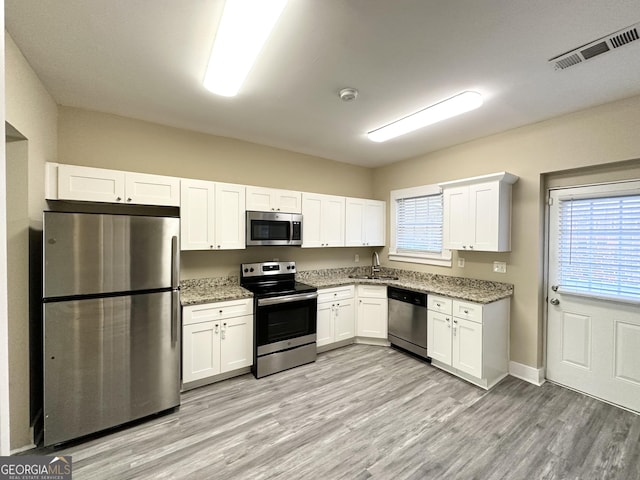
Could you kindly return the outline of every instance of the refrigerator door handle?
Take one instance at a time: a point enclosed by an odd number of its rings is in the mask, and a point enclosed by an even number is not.
[[[172,345],[177,344],[178,340],[178,327],[180,320],[180,309],[179,290],[173,290],[172,293],[171,318],[171,341]]]
[[[172,236],[171,243],[171,288],[175,289],[179,288],[179,263],[178,236]]]

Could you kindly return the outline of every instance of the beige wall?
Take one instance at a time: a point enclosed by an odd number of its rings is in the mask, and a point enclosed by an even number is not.
[[[60,106],[58,127],[59,161],[65,163],[217,181],[368,198],[372,198],[373,173],[370,169],[227,138],[198,133],[108,114]],[[357,265],[354,260],[356,252],[363,260],[372,253],[370,249],[250,248],[246,250],[217,252],[184,252],[181,256],[181,275],[183,279],[215,276],[238,275],[239,263],[277,259],[297,261],[299,270]]]
[[[543,321],[544,305],[542,301],[544,229],[543,174],[558,171],[640,158],[640,97],[635,97],[517,129],[402,162],[376,169],[374,173],[374,189],[376,198],[388,199],[390,190],[504,171],[508,171],[521,177],[513,188],[512,233],[512,251],[508,253],[453,252],[453,268],[434,267],[386,261],[385,265],[400,268],[408,268],[437,273],[513,283],[515,287],[511,310],[511,360],[533,367],[543,366]],[[507,261],[507,274],[492,273],[492,261]],[[465,257],[465,268],[457,268],[457,256]],[[600,178],[601,173],[597,172],[591,178]],[[626,165],[615,168],[626,170]]]
[[[9,35],[5,33],[5,71],[6,91],[5,95],[6,121],[28,140],[8,144],[7,152],[8,260],[9,360],[11,448],[16,449],[33,444],[30,432],[29,357],[29,314],[27,289],[29,284],[29,227],[41,230],[41,217],[44,206],[44,162],[57,160],[56,105]]]

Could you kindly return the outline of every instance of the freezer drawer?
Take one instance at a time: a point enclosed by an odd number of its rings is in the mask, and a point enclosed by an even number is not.
[[[177,286],[179,218],[122,215],[44,212],[44,298],[62,297],[168,288]]]
[[[50,445],[98,431],[177,406],[179,402],[180,375],[179,364],[180,343],[179,334],[179,300],[177,290],[138,295],[44,303],[44,445]]]

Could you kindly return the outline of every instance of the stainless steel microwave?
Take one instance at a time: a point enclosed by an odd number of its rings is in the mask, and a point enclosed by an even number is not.
[[[302,214],[250,211],[246,211],[246,246],[298,246],[302,245]]]

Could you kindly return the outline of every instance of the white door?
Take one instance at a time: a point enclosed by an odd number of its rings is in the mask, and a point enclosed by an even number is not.
[[[303,193],[302,197],[303,229],[303,243],[302,248],[307,247],[311,248],[324,246],[322,235],[322,219],[323,195]]]
[[[216,183],[215,188],[215,240],[214,244],[216,249],[245,249],[245,216],[246,212],[245,187],[241,185],[232,184]]]
[[[186,325],[183,328],[183,351],[182,355],[183,359],[182,367],[183,371],[183,383],[186,383],[215,375],[220,373],[220,354],[219,350],[220,326],[220,321],[212,321]]]
[[[121,171],[60,164],[58,168],[58,198],[62,200],[74,200],[104,202],[111,202],[113,203],[124,202],[125,192],[125,173]]]
[[[331,196],[325,196],[322,209],[322,237],[326,246],[335,247],[345,247],[345,197]]]
[[[365,245],[364,229],[365,213],[365,200],[356,198],[347,198],[345,202],[345,246],[361,246]]]
[[[333,343],[334,339],[334,330],[333,312],[335,304],[327,302],[325,303],[319,303],[317,306],[317,340],[316,342],[318,347]]]
[[[459,318],[453,316],[453,341],[452,364],[453,367],[475,377],[479,378],[483,378],[482,365],[482,324]]]
[[[371,246],[385,246],[385,225],[386,205],[385,201],[367,200],[365,205],[365,209],[363,226],[366,245]]]
[[[181,183],[181,250],[206,250],[214,248],[215,216],[214,212],[215,198],[215,183],[205,181],[184,179]]]
[[[334,335],[335,341],[340,341],[352,338],[355,336],[355,308],[353,299],[348,299],[346,300],[342,300],[337,303],[334,312]]]
[[[427,335],[428,347],[428,354],[431,358],[448,365],[452,365],[452,326],[451,315],[429,310],[427,313],[428,317],[427,321],[428,331]]]
[[[180,179],[175,177],[127,172],[125,175],[125,191],[127,203],[138,204],[168,206],[180,206]]]
[[[253,355],[252,351],[253,343],[253,315],[246,315],[242,316],[221,320],[220,343],[220,372],[222,373],[249,366],[253,363]]]
[[[358,301],[357,324],[357,335],[361,337],[380,338],[386,339],[388,326],[387,323],[387,299],[375,298],[362,298]]]
[[[469,245],[469,233],[470,229],[469,220],[469,186],[447,188],[443,190],[443,227],[443,247],[448,249],[457,250],[461,250]]]
[[[549,253],[547,351],[547,379],[636,411],[640,412],[640,182],[625,182],[614,184],[553,190],[550,195],[549,220]]]

